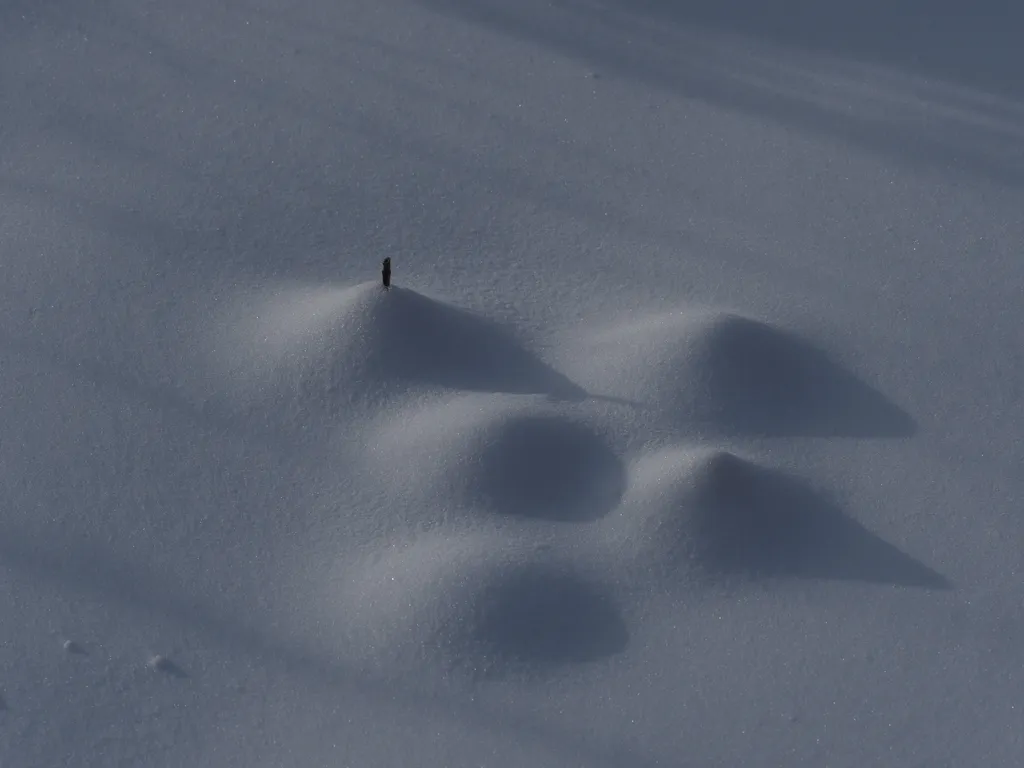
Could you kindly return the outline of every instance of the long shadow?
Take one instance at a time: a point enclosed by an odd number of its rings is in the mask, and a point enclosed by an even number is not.
[[[370,365],[390,378],[427,383],[459,390],[549,395],[561,399],[579,400],[587,396],[583,390],[521,345],[507,329],[486,317],[426,296],[408,288],[396,286],[369,304],[367,318],[372,346],[362,349]]]
[[[819,96],[812,80],[829,72],[817,58],[822,54],[849,57],[865,65],[894,67],[933,78],[951,78],[1017,99],[1024,95],[1024,58],[1012,32],[1024,13],[992,0],[981,3],[990,13],[972,6],[956,12],[935,12],[921,0],[871,1],[868,5],[792,0],[769,4],[743,0],[680,2],[665,1],[590,0],[568,6],[532,0],[511,4],[496,0],[419,0],[426,5],[533,43],[541,43],[609,74],[630,78],[691,98],[738,109],[854,143],[912,165],[944,169],[953,167],[1012,185],[1024,184],[1021,130],[1024,120],[1020,104],[999,105],[923,82],[898,85],[894,76],[837,70],[830,93],[840,92],[845,77],[851,101],[866,98],[873,77],[876,95],[897,96],[900,104],[853,111],[831,106]],[[746,36],[723,45],[714,33]],[[914,118],[909,120],[899,107],[911,108]],[[961,25],[966,32],[967,46],[960,37]]]
[[[910,415],[809,340],[787,328],[727,311],[704,314],[670,313],[626,329],[624,333],[584,348],[568,370],[582,383],[611,369],[616,379],[617,394],[651,399],[652,405],[638,409],[656,411],[663,426],[682,432],[698,427],[706,434],[752,437],[906,437],[914,434],[917,426]]]
[[[916,425],[912,417],[882,394],[832,359],[824,350],[793,332],[748,318],[729,315],[710,325],[693,352],[689,372],[704,379],[693,407],[695,419],[714,431],[746,436],[871,437],[905,437],[915,434]]]
[[[938,590],[951,589],[951,584],[942,575],[877,536],[845,514],[833,499],[794,476],[747,462],[729,453],[719,453],[710,460],[698,480],[693,498],[689,500],[687,537],[700,568],[712,578],[730,574],[755,578],[786,577],[829,580],[850,580]]]

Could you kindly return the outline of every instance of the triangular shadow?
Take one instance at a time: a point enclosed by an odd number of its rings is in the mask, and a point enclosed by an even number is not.
[[[915,433],[916,423],[905,411],[832,359],[830,355],[807,340],[787,330],[741,316],[726,315],[710,324],[695,347],[688,369],[703,380],[686,423],[703,422],[712,431],[745,436],[868,437],[906,437]]]
[[[545,394],[557,399],[580,400],[587,396],[583,390],[527,349],[502,325],[478,314],[429,297],[410,289],[395,285],[387,292],[365,284],[356,289],[363,292],[367,337],[358,353],[363,358],[362,363],[371,365],[388,378],[468,391],[520,394]],[[339,364],[347,366],[354,361],[340,359]]]
[[[942,575],[877,536],[844,513],[832,498],[792,475],[748,463],[726,452],[714,456],[700,477],[690,500],[690,533],[699,565],[707,575],[743,575],[756,578],[783,577],[829,580],[849,580],[937,590],[951,589],[951,584]]]

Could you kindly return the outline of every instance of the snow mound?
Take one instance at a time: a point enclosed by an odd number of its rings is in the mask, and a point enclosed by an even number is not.
[[[307,287],[280,289],[258,299],[247,298],[236,305],[214,350],[215,362],[249,397],[298,399],[306,404],[342,404],[376,398],[397,388],[419,387],[580,397],[578,388],[523,347],[506,329],[486,318],[400,286],[386,291],[377,283],[369,282],[345,288]]]
[[[772,436],[904,436],[914,431],[909,417],[875,390],[852,375],[811,344],[788,330],[734,313],[704,310],[662,313],[599,331],[563,355],[565,371],[590,392],[640,403],[656,412],[659,418],[676,427],[695,426],[707,431],[729,434]]]
[[[427,665],[489,676],[508,672],[595,661],[623,650],[628,640],[627,628],[603,586],[581,576],[568,564],[542,550],[518,549],[496,536],[428,534],[372,556],[342,578],[339,603],[346,628],[346,647],[353,656],[348,661],[387,673],[399,673]]]
[[[582,421],[548,410],[545,406],[493,396],[467,395],[421,407],[389,419],[376,435],[370,454],[375,465],[390,473],[389,485],[406,482],[408,492],[416,497],[517,517],[558,522],[583,522],[603,517],[619,503],[626,488],[626,466],[599,434]]]
[[[611,545],[636,567],[653,574],[680,577],[694,584],[717,584],[772,577],[849,580],[928,588],[944,588],[948,586],[941,576],[875,535],[847,516],[826,495],[800,479],[774,469],[768,468],[726,451],[673,449],[643,457],[632,469],[630,490],[618,514],[607,521]]]

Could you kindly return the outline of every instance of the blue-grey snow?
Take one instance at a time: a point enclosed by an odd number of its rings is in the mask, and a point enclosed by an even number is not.
[[[1003,2],[675,0],[177,0],[0,2],[0,483],[0,764],[15,766],[601,766],[1019,766],[1024,763],[1024,591],[1022,291],[1024,283],[1024,10]]]

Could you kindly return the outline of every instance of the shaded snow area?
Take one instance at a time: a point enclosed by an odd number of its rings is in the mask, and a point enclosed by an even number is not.
[[[0,17],[0,765],[15,767],[503,766],[880,768],[1024,765],[1024,354],[1024,59],[1018,42],[1024,14],[1003,3],[704,0],[292,0],[4,1]],[[394,267],[390,291],[380,284],[383,258]]]

